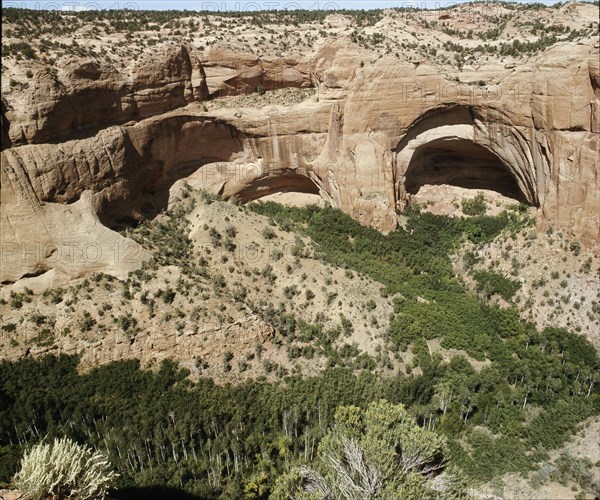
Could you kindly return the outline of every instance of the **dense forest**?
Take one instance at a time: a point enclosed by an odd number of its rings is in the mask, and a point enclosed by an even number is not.
[[[347,363],[332,346],[338,332],[323,332],[318,324],[306,325],[284,311],[255,309],[291,341],[302,336],[329,356],[328,368],[315,377],[286,376],[273,383],[261,378],[234,385],[220,385],[207,378],[191,383],[187,371],[168,361],[153,370],[141,368],[137,361],[116,362],[81,373],[77,357],[63,356],[0,362],[0,482],[9,483],[24,450],[43,439],[65,436],[107,452],[118,477],[119,496],[132,498],[179,494],[203,498],[268,498],[276,489],[277,480],[297,466],[311,466],[319,459],[320,442],[328,443],[336,409],[345,404],[365,409],[379,400],[404,405],[420,426],[448,440],[448,459],[468,484],[476,485],[506,473],[535,470],[549,459],[548,451],[561,446],[585,418],[600,414],[600,360],[594,348],[582,337],[563,329],[549,328],[543,331],[520,319],[516,304],[502,308],[486,300],[494,292],[509,301],[518,284],[492,273],[465,269],[477,279],[479,295],[469,293],[452,266],[451,256],[464,242],[481,243],[528,228],[531,223],[524,209],[518,206],[496,217],[448,218],[409,209],[404,226],[387,235],[361,225],[338,210],[327,208],[287,208],[267,202],[250,207],[286,231],[298,232],[313,239],[319,258],[351,271],[367,275],[384,285],[382,293],[394,299],[394,314],[385,338],[389,357],[414,356],[408,375],[384,376],[374,373],[369,363]],[[182,264],[193,257],[183,230],[179,231],[181,249],[173,248],[167,262]],[[465,352],[447,361],[429,351],[427,340],[440,339],[442,346]],[[583,488],[599,490],[590,471],[593,464],[581,463],[576,479]],[[147,236],[153,234],[150,226],[138,230]],[[474,254],[466,259],[467,267],[478,259]]]

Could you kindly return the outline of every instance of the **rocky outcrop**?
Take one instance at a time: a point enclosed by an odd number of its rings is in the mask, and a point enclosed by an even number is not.
[[[171,47],[161,49],[157,54],[146,55],[132,67],[119,71],[110,64],[91,59],[72,58],[59,65],[59,69],[43,66],[34,72],[31,84],[28,88],[12,94],[9,102],[3,110],[3,146],[50,142],[92,135],[103,127],[132,120],[138,120],[184,106],[190,102],[207,98],[208,94],[204,72],[200,63],[185,46]]]
[[[340,100],[333,112],[328,142],[321,157],[321,162],[333,162],[345,176],[337,176],[341,208],[361,219],[372,211],[364,208],[370,197],[379,208],[383,198],[390,208],[404,206],[419,183],[448,181],[471,187],[484,187],[499,180],[516,197],[541,208],[540,223],[565,227],[573,234],[591,243],[599,240],[598,213],[600,186],[597,169],[599,138],[593,122],[597,119],[598,93],[594,83],[594,65],[586,62],[598,57],[598,46],[591,43],[564,44],[552,48],[539,56],[533,63],[514,69],[497,85],[483,87],[451,82],[431,66],[393,63],[386,59],[368,70],[348,63],[344,46],[325,49],[345,61],[339,66],[324,56],[316,71],[322,70],[321,95]],[[437,154],[444,162],[431,161]]]
[[[274,340],[283,341],[272,326],[255,316],[251,315],[228,325],[207,322],[195,327],[180,331],[173,329],[166,331],[156,327],[138,333],[134,336],[128,336],[121,332],[105,336],[101,339],[71,338],[62,338],[50,347],[26,347],[26,354],[22,352],[23,348],[7,353],[7,357],[54,355],[81,355],[81,361],[84,366],[95,366],[126,359],[139,359],[142,365],[149,366],[159,363],[166,359],[177,359],[190,370],[196,370],[194,360],[219,359],[224,351],[238,352],[252,352],[257,344],[271,346]],[[203,375],[223,376],[219,366],[207,366],[203,371]]]
[[[274,192],[289,191],[317,193],[362,222],[386,231],[396,226],[396,210],[402,210],[422,185],[448,182],[464,187],[491,188],[539,208],[539,225],[561,227],[588,244],[600,242],[598,211],[600,200],[598,109],[600,101],[598,46],[591,42],[559,43],[528,63],[511,69],[498,68],[503,76],[496,85],[472,85],[452,81],[433,66],[383,57],[372,65],[362,65],[364,54],[349,42],[331,42],[321,48],[310,61],[263,61],[214,49],[199,64],[183,47],[167,58],[167,63],[154,69],[142,61],[125,84],[107,69],[81,63],[37,79],[41,94],[27,94],[27,102],[8,101],[9,135],[14,146],[2,152],[2,203],[3,239],[12,245],[46,243],[46,232],[55,243],[70,238],[96,239],[96,230],[84,224],[86,235],[69,233],[60,224],[62,209],[88,214],[110,243],[111,228],[152,216],[167,205],[168,189],[176,180],[194,173],[195,184],[225,196],[246,201]],[[267,88],[316,85],[319,97],[291,107],[275,106],[258,109],[213,108],[209,113],[195,102],[211,94],[241,93],[254,90],[259,83]],[[33,263],[17,254],[4,260],[1,281],[11,281],[54,268],[44,253]],[[65,133],[134,117],[138,122],[108,127],[89,137],[53,144],[14,145],[55,139]],[[75,103],[91,92],[99,97],[86,114],[77,114]],[[57,225],[50,231],[44,230],[49,213]]]
[[[260,85],[265,91],[281,88],[306,88],[312,86],[309,61],[300,55],[275,58],[259,58],[255,56],[217,47],[212,47],[201,60],[206,73],[208,89],[212,96],[225,96],[254,93]]]

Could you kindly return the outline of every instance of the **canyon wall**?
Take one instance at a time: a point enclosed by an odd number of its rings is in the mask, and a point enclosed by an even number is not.
[[[600,195],[599,137],[600,75],[597,42],[560,42],[519,67],[498,66],[498,85],[476,84],[476,73],[466,71],[462,83],[451,80],[433,66],[384,57],[370,65],[362,65],[363,50],[348,42],[328,42],[310,58],[261,60],[215,49],[200,57],[184,46],[167,48],[123,71],[92,61],[74,60],[57,69],[35,73],[31,87],[2,99],[2,283],[25,282],[43,274],[47,284],[58,284],[95,269],[118,275],[136,268],[147,255],[141,247],[113,230],[152,217],[167,206],[170,186],[177,180],[191,175],[190,182],[228,198],[248,201],[277,191],[315,192],[362,222],[386,231],[396,227],[396,212],[403,209],[422,184],[448,182],[467,187],[492,188],[539,208],[538,226],[562,228],[586,244],[597,245],[600,241],[599,213]],[[266,89],[316,87],[317,97],[297,104],[260,107],[206,107],[203,101],[219,96],[253,92],[260,84]]]

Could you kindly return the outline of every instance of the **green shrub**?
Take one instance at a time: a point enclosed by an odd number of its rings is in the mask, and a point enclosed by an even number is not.
[[[499,274],[492,271],[478,271],[473,274],[477,282],[476,288],[479,293],[483,293],[488,299],[495,295],[499,295],[505,300],[510,301],[514,295],[521,287],[520,283],[509,279]]]
[[[461,203],[463,213],[468,216],[480,216],[485,215],[487,209],[487,205],[483,193],[479,193],[474,199],[463,199]]]
[[[270,240],[274,239],[276,236],[276,234],[274,230],[268,227],[265,227],[261,233],[264,239]]]

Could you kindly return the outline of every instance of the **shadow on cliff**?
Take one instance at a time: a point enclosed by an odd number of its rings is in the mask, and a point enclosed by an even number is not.
[[[460,139],[437,139],[419,147],[415,151],[405,174],[406,178],[405,188],[408,193],[416,194],[422,186],[430,184],[436,185],[447,184],[469,189],[483,189],[492,190],[523,203],[528,203],[527,199],[520,189],[509,169],[505,167],[500,159],[487,149],[471,141]]]
[[[527,147],[518,139],[518,133],[498,110],[488,111],[489,117],[474,107],[461,105],[445,105],[426,111],[413,122],[396,148],[400,173],[404,179],[402,189],[411,194],[415,194],[425,185],[447,184],[470,189],[488,189],[532,206],[539,206],[535,182],[531,173],[536,169],[525,160],[531,156],[523,149]],[[497,137],[508,137],[507,142],[514,151],[504,151]]]
[[[179,115],[148,124],[141,135],[135,126],[128,129],[123,138],[124,157],[126,168],[122,171],[120,181],[104,192],[97,199],[96,211],[101,222],[112,229],[123,229],[127,227],[135,226],[144,220],[152,219],[168,207],[170,189],[176,181],[187,177],[208,164],[219,162],[227,162],[242,151],[244,135],[233,126],[213,118]],[[221,182],[226,180],[224,174]]]
[[[1,116],[0,120],[1,130],[1,150],[12,147],[12,143],[10,139],[9,133],[10,127],[10,122],[6,116],[6,111],[9,109],[3,97],[1,103]]]

